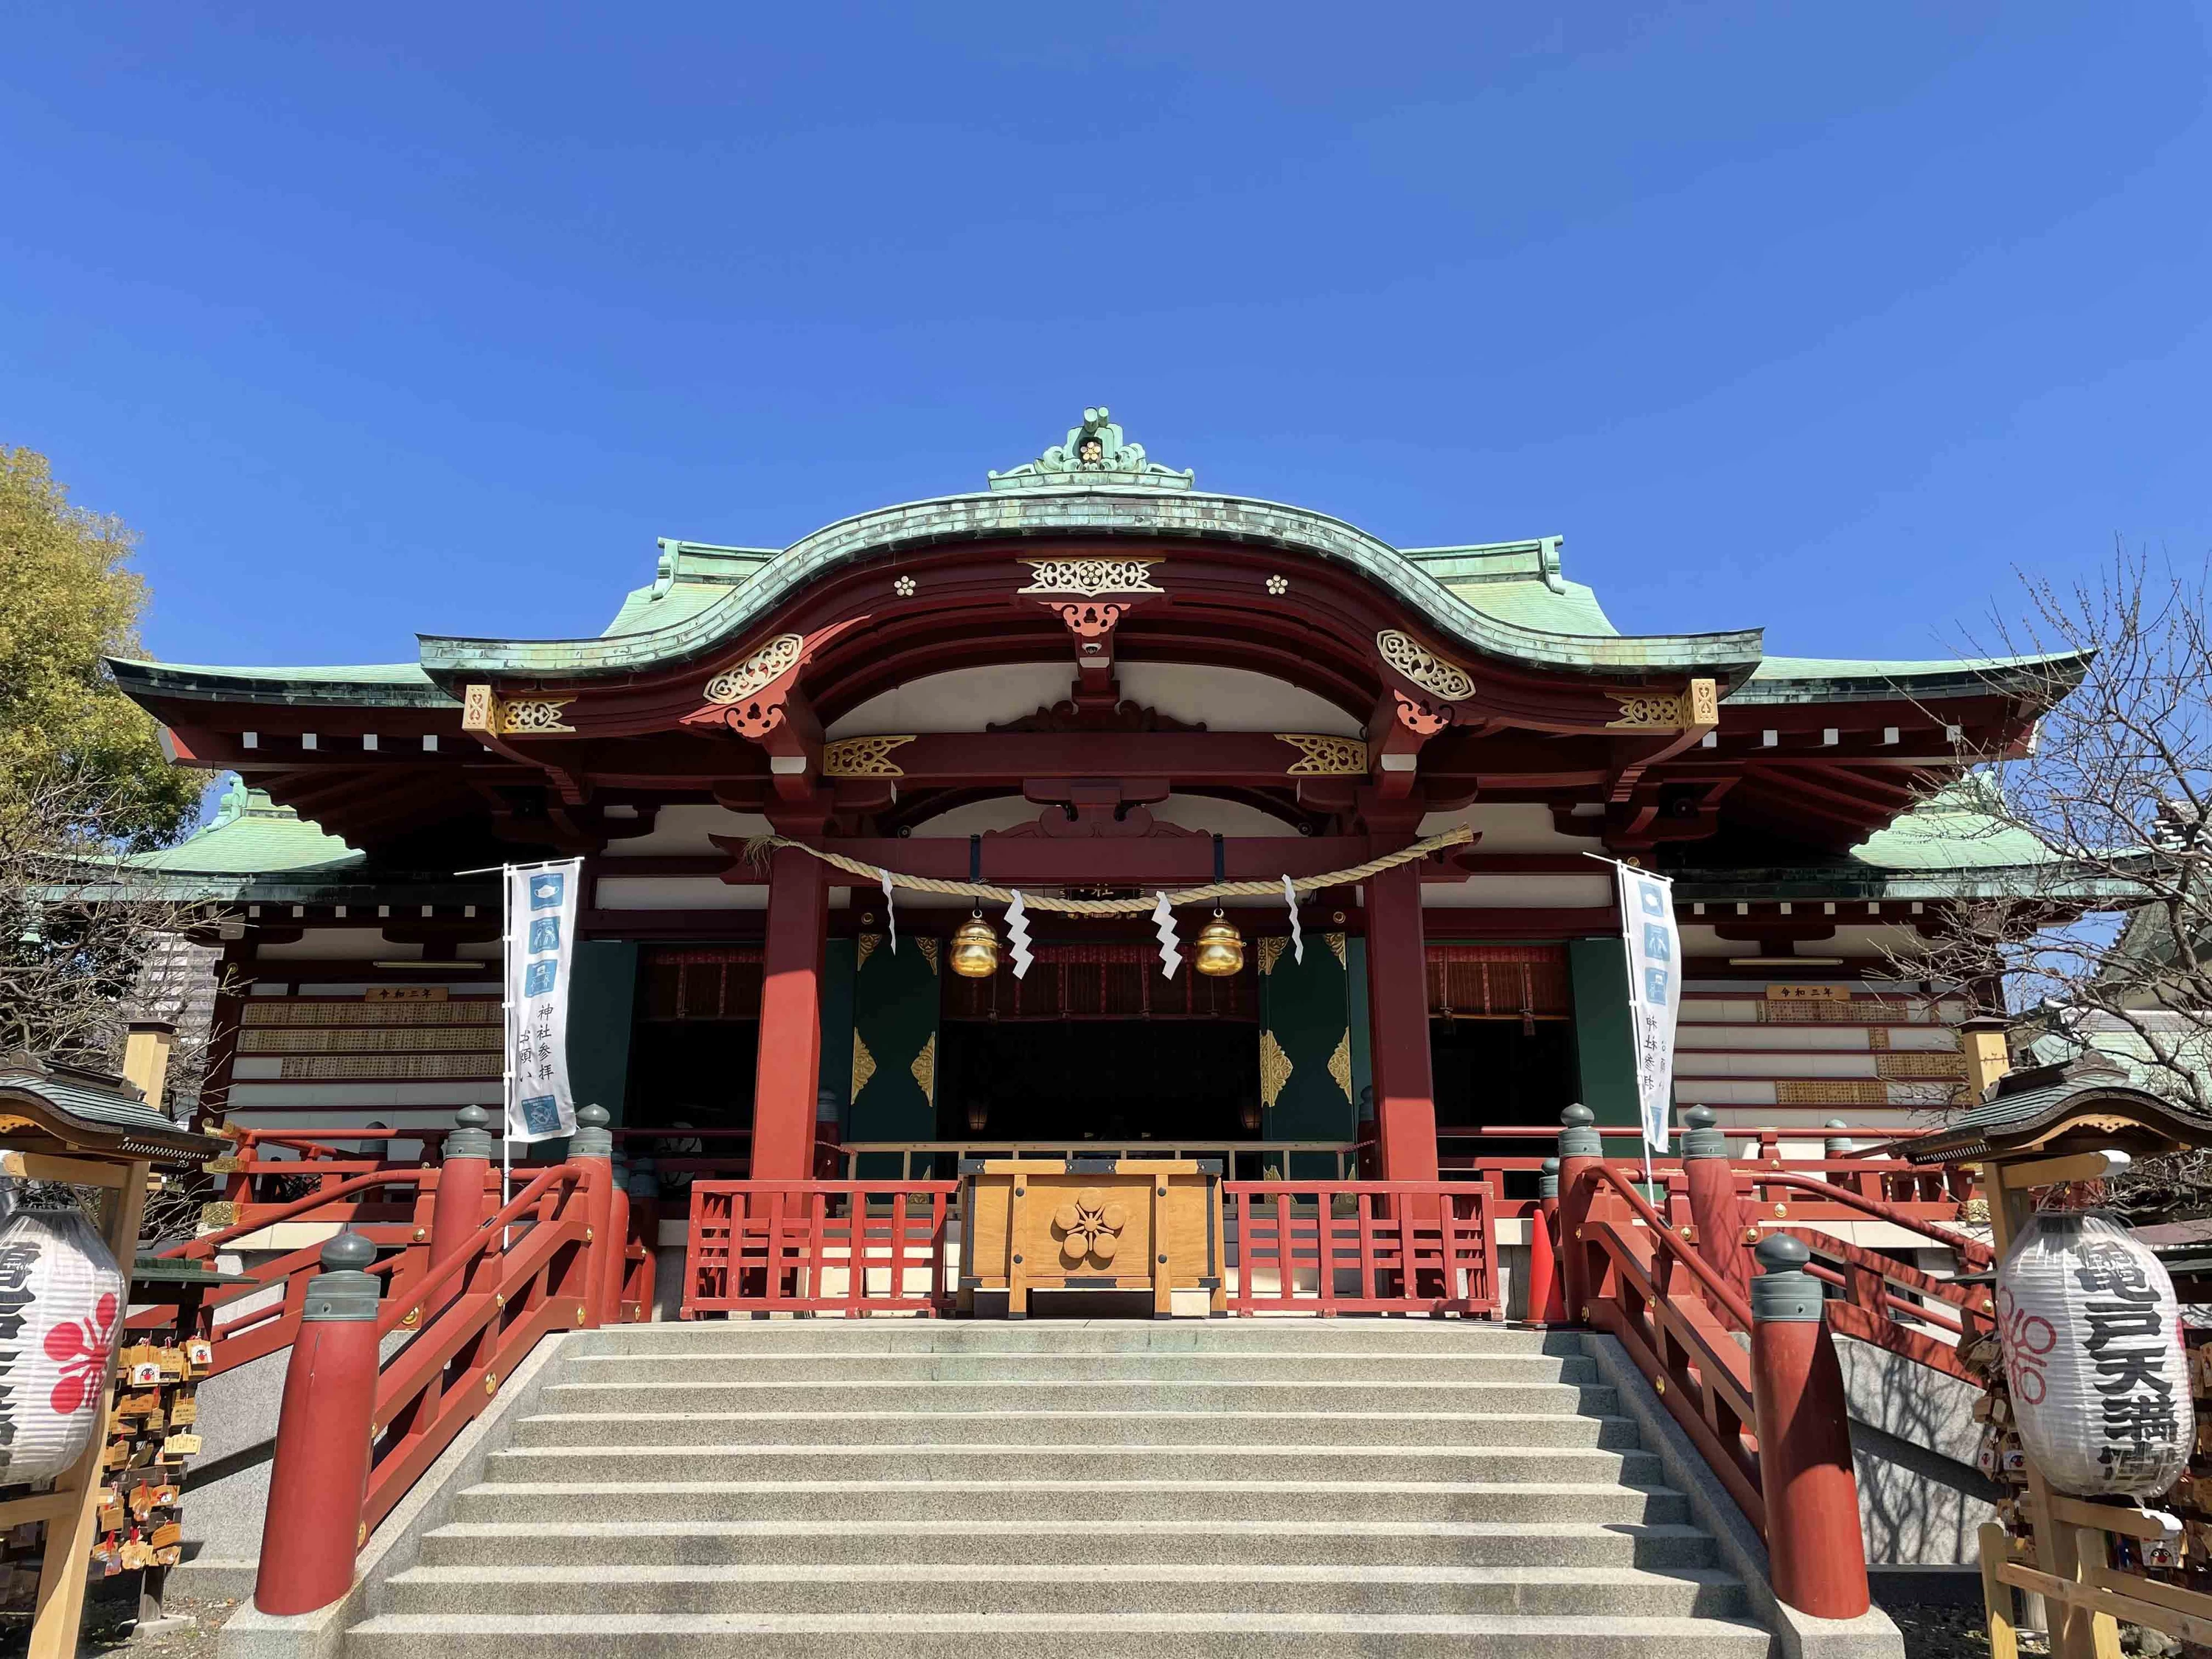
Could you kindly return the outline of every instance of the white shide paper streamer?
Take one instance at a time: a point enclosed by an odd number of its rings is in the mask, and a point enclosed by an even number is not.
[[[1024,977],[1031,963],[1032,959],[1024,901],[1019,890],[1013,890],[1012,900],[1006,913],[1009,951],[1014,977],[1018,981]]]
[[[890,954],[896,956],[897,942],[891,875],[887,870],[879,869],[879,880],[885,904]]]
[[[1292,950],[1295,962],[1301,966],[1303,963],[1303,946],[1302,930],[1298,913],[1297,892],[1291,878],[1285,873],[1283,878],[1283,886],[1289,915]]]
[[[1157,904],[1152,916],[1159,939],[1162,976],[1172,979],[1182,961],[1173,916],[1165,891],[1158,891]]]

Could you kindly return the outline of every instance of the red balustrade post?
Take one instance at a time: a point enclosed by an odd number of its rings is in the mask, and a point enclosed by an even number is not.
[[[586,1298],[585,1328],[594,1328],[608,1322],[605,1310],[606,1285],[605,1253],[620,1249],[613,1232],[613,1184],[611,1164],[613,1144],[606,1109],[594,1103],[580,1108],[575,1114],[577,1127],[569,1139],[568,1160],[586,1166],[585,1198],[587,1243],[582,1279]]]
[[[1852,1157],[1856,1149],[1852,1139],[1832,1133],[1823,1139],[1823,1157],[1829,1161],[1844,1160]],[[1828,1183],[1864,1194],[1864,1181],[1862,1172],[1852,1170],[1830,1170],[1826,1177]],[[1848,1127],[1842,1119],[1830,1119],[1823,1127],[1828,1130],[1834,1131]]]
[[[264,1613],[294,1614],[311,1612],[337,1601],[351,1586],[371,1459],[370,1437],[379,1369],[378,1314],[379,1279],[365,1270],[374,1262],[375,1249],[365,1237],[346,1231],[329,1241],[319,1254],[323,1271],[309,1283],[299,1331],[292,1346],[281,1402],[253,1603]]]
[[[1695,1106],[1684,1114],[1683,1168],[1698,1255],[1741,1295],[1747,1295],[1752,1275],[1746,1245],[1748,1218],[1736,1189],[1726,1133],[1717,1127],[1717,1115],[1709,1107]]]
[[[1583,1179],[1584,1172],[1602,1164],[1602,1139],[1594,1127],[1595,1115],[1586,1106],[1575,1103],[1562,1111],[1559,1148],[1559,1257],[1565,1300],[1564,1317],[1571,1322],[1587,1323],[1591,1293],[1590,1248],[1582,1237],[1591,1204],[1591,1184]]]
[[[428,1269],[432,1271],[469,1246],[488,1213],[485,1204],[495,1142],[489,1133],[489,1114],[472,1104],[455,1112],[455,1130],[447,1138],[443,1159],[440,1166],[431,1220]],[[459,1293],[461,1286],[459,1276],[441,1296],[445,1302]],[[434,1316],[437,1309],[425,1308],[425,1320]]]
[[[623,1300],[624,1283],[628,1271],[628,1250],[630,1235],[631,1200],[628,1188],[629,1171],[626,1159],[617,1152],[610,1159],[610,1217],[607,1247],[604,1261],[602,1316],[605,1323],[618,1324],[623,1322]]]
[[[652,1322],[657,1287],[657,1261],[660,1213],[659,1188],[654,1159],[641,1157],[632,1162],[627,1184],[633,1219],[632,1227],[644,1257],[638,1268],[635,1289],[638,1322]]]
[[[1554,1324],[1565,1323],[1565,1309],[1556,1251],[1556,1230],[1559,1223],[1560,1160],[1554,1158],[1543,1160],[1537,1211],[1530,1218],[1530,1249],[1525,1318],[1533,1323]]]
[[[1804,1270],[1810,1253],[1802,1241],[1784,1234],[1771,1234],[1756,1247],[1761,1273],[1751,1284],[1752,1366],[1760,1479],[1772,1589],[1783,1602],[1813,1617],[1850,1620],[1868,1611],[1869,1595],[1847,1417],[1847,1403],[1840,1367],[1823,1317],[1821,1285]]]

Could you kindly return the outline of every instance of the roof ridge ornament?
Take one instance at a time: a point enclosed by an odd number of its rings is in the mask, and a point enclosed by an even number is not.
[[[1177,471],[1148,460],[1142,446],[1125,440],[1121,427],[1111,420],[1109,409],[1103,405],[1085,409],[1082,425],[1069,430],[1063,443],[1051,446],[1036,459],[1002,472],[988,472],[989,489],[1002,490],[1091,487],[1102,484],[1185,490],[1191,489],[1194,474],[1190,469]]]

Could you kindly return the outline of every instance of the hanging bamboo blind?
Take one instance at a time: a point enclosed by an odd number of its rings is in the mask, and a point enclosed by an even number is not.
[[[758,1020],[762,985],[762,951],[759,946],[732,945],[708,947],[650,947],[645,957],[643,1018],[658,1021],[714,1020]]]
[[[1557,945],[1445,945],[1426,946],[1429,1006],[1432,1015],[1449,1018],[1568,1018],[1571,1012],[1571,991],[1565,948]]]

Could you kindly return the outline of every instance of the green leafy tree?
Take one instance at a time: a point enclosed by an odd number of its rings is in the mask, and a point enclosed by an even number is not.
[[[143,580],[128,568],[137,537],[118,520],[76,506],[52,477],[47,458],[30,449],[0,447],[0,816],[53,811],[58,800],[97,804],[91,821],[52,826],[59,840],[80,842],[86,834],[122,849],[138,850],[172,842],[191,821],[207,777],[167,764],[152,719],[121,694],[105,667],[106,657],[138,653],[137,624],[148,597]]]

